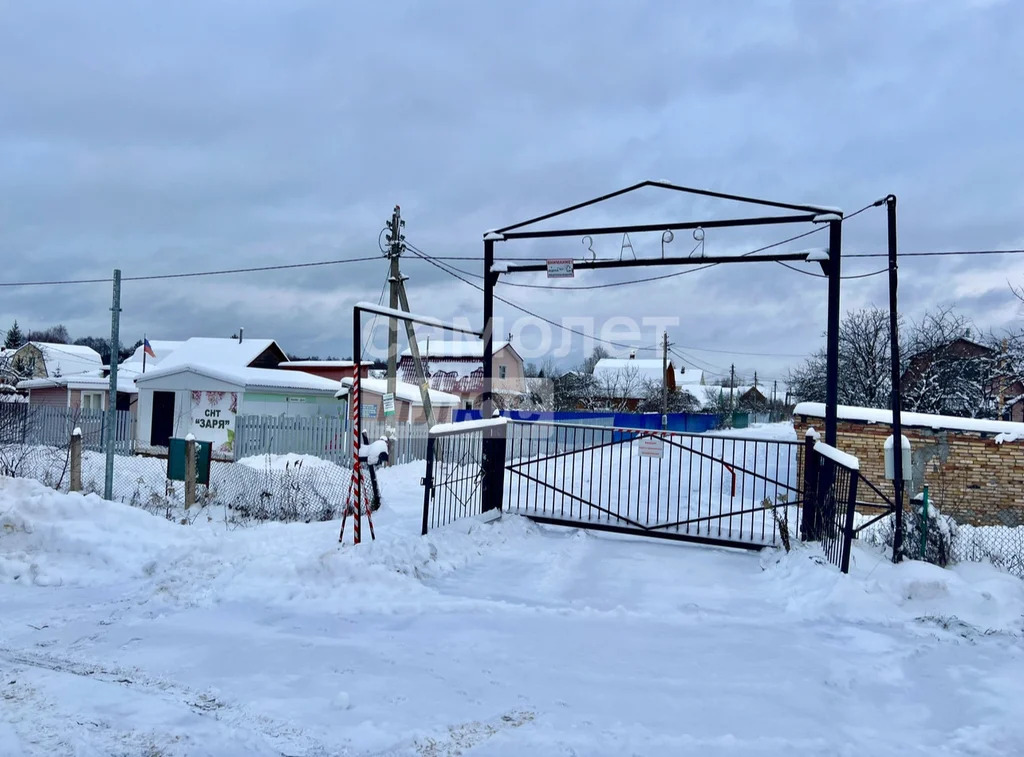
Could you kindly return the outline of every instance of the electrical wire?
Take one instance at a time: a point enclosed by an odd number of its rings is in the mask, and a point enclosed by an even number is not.
[[[889,272],[887,267],[877,271],[859,274],[840,276],[840,280],[853,280],[867,278]],[[780,265],[795,272],[805,275],[818,278],[828,278],[826,275],[814,273],[810,271],[806,271],[781,261],[775,261]]]
[[[367,335],[366,341],[359,356],[354,356],[355,369],[359,371],[359,368],[362,356],[366,351],[372,338],[373,331],[375,327],[379,314],[374,314]],[[378,300],[378,306],[382,305],[384,297],[390,278],[390,269],[385,279]]]
[[[137,276],[122,276],[121,282],[163,280],[244,273],[300,269],[380,260],[378,256],[367,256],[354,258],[298,263],[205,271]],[[89,279],[13,282],[0,282],[0,287],[32,286],[97,283],[110,283],[112,278],[96,278]]]
[[[543,316],[529,310],[517,304],[497,295],[493,295],[494,299],[503,303],[523,313],[562,330],[599,342],[626,349],[630,349],[650,351],[660,349],[657,347],[650,347],[638,346],[606,339],[567,327]],[[422,259],[437,268],[483,293],[484,288],[464,278],[432,258],[424,257]]]

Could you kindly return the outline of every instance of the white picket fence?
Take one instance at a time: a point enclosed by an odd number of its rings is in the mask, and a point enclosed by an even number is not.
[[[236,418],[234,453],[236,460],[257,455],[290,453],[311,455],[346,465],[351,458],[351,427],[349,419],[332,416],[301,417],[297,416],[261,416],[247,415]],[[426,459],[428,428],[426,423],[398,423],[391,427],[395,439],[392,464],[405,463]],[[389,429],[384,422],[364,419],[361,426],[371,441],[378,439]]]

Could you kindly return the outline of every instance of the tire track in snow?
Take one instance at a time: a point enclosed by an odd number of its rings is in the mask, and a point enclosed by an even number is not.
[[[242,708],[219,699],[214,692],[199,691],[164,678],[156,678],[148,675],[138,668],[126,668],[0,647],[0,670],[11,685],[17,682],[19,669],[31,668],[81,678],[130,690],[134,693],[158,698],[173,706],[184,706],[196,716],[213,721],[221,728],[239,729],[261,738],[283,757],[296,757],[300,755],[326,755],[340,753],[331,751],[300,729],[263,714],[253,714]],[[39,712],[43,708],[38,689],[26,683],[30,700],[36,701],[34,711]],[[146,735],[135,731],[126,731],[108,735],[122,742],[133,734]],[[5,695],[4,699],[10,702],[23,697]],[[65,713],[65,719],[75,720],[72,714]],[[49,703],[48,709],[57,709],[57,705]],[[98,728],[98,723],[88,723]]]

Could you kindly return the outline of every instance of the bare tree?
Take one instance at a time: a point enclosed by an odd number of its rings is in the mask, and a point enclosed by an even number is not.
[[[639,400],[644,394],[644,381],[639,370],[633,367],[629,367],[614,371],[606,371],[599,375],[594,376],[595,384],[596,403],[603,408],[620,412],[629,410],[630,400]]]
[[[662,386],[660,382],[647,380],[642,383],[642,395],[637,406],[638,412],[662,412]],[[684,389],[674,388],[667,392],[668,407],[667,412],[672,413],[697,412],[701,404],[696,397]]]
[[[848,313],[841,322],[839,337],[839,361],[838,396],[840,404],[882,408],[889,406],[891,393],[889,318],[888,311],[880,308],[868,308]],[[789,374],[788,381],[793,394],[798,400],[824,402],[826,389],[826,351],[820,349]]]
[[[969,320],[948,306],[928,313],[912,327],[908,341],[909,366],[904,375],[902,387],[904,409],[921,412],[968,417],[993,417],[998,413],[996,399],[999,383],[1000,363],[998,347],[982,342],[983,338]]]

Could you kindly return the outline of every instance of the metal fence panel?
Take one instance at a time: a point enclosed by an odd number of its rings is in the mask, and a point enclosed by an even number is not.
[[[351,458],[351,427],[347,418],[332,416],[298,417],[292,416],[250,416],[241,416],[236,419],[235,460],[261,455],[305,454],[331,460],[340,463]],[[393,439],[391,464],[403,464],[426,459],[428,430],[427,423],[403,423],[392,426],[383,421],[363,419],[362,429],[372,441],[387,435]]]

